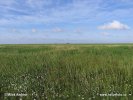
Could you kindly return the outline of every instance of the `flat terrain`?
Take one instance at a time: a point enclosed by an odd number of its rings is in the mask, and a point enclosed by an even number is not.
[[[32,100],[36,97],[36,100],[133,100],[133,44],[122,44],[112,45],[114,44],[106,45],[89,45],[85,44],[81,45],[75,44],[76,45],[68,44],[60,45],[0,45],[0,85],[1,99],[7,100],[10,98],[10,100],[18,100],[19,97],[11,97],[6,96],[2,97],[2,93],[24,93],[28,96],[21,98],[24,100]],[[111,95],[117,94],[117,96],[106,96],[102,97],[101,94],[109,94],[107,95],[113,94]]]

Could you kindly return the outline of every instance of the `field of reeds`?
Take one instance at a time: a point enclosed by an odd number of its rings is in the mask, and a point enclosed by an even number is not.
[[[0,45],[0,100],[20,100],[18,99],[25,100],[133,100],[133,45],[124,44],[118,45],[89,45],[85,44],[81,45],[75,44],[76,45],[68,44],[64,44],[60,45]],[[27,96],[13,96],[5,95],[5,93],[23,94],[27,94]]]

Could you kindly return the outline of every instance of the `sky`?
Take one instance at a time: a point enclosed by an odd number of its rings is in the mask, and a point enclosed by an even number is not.
[[[133,0],[0,0],[0,44],[27,44],[34,43],[32,44],[39,43],[133,43],[133,7]]]

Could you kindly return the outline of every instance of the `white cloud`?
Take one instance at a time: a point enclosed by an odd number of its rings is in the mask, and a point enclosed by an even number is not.
[[[81,29],[77,29],[73,31],[76,33],[82,33],[82,30]]]
[[[12,32],[17,32],[17,30],[16,29],[12,29]]]
[[[53,32],[64,32],[64,30],[60,28],[57,28],[53,29]]]
[[[111,22],[98,27],[99,29],[106,30],[122,30],[129,29],[129,26],[120,22],[116,20],[115,20]]]
[[[35,29],[30,30],[34,33],[36,33],[38,31]]]

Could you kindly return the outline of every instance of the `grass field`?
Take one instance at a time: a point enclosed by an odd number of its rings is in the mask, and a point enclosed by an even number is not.
[[[81,45],[75,44],[76,45],[68,44],[64,44],[60,45],[0,45],[0,91],[1,95],[0,100],[4,99],[5,100],[19,100],[20,97],[11,97],[5,96],[3,97],[2,93],[24,93],[28,95],[22,98],[22,100],[79,100],[133,100],[133,45],[124,44],[118,45],[89,45],[85,44]],[[117,94],[117,96],[109,96],[111,94]],[[104,94],[108,94],[108,96],[102,96]]]

